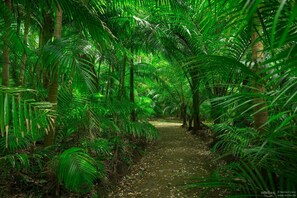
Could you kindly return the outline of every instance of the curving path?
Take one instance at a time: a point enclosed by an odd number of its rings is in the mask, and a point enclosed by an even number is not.
[[[209,150],[203,141],[193,136],[180,127],[181,123],[157,122],[152,122],[160,132],[160,140],[155,145],[149,146],[141,160],[131,167],[130,173],[123,178],[119,184],[113,191],[109,193],[108,197],[113,198],[140,198],[144,197],[155,198],[163,198],[190,197],[188,198],[199,197],[200,189],[185,189],[184,185],[190,182],[190,179],[196,176],[203,177],[208,176],[211,170],[213,170],[215,165],[211,162],[212,156]],[[220,195],[215,193],[212,197],[221,197]]]

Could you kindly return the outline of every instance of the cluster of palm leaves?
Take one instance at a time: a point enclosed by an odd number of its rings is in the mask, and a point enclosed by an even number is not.
[[[296,115],[297,108],[296,75],[296,43],[297,39],[296,22],[297,5],[295,1],[270,1],[262,0],[233,2],[229,1],[181,1],[169,0],[167,1],[159,1],[156,6],[149,7],[151,11],[148,21],[155,26],[155,31],[147,33],[149,46],[154,47],[173,67],[179,67],[180,80],[177,82],[184,82],[185,78],[191,89],[187,91],[185,102],[190,109],[189,113],[194,120],[194,132],[198,132],[201,127],[200,123],[203,118],[214,120],[213,130],[216,134],[216,142],[214,149],[223,156],[231,156],[233,163],[217,172],[214,178],[192,186],[219,186],[230,187],[232,194],[247,196],[261,196],[267,192],[276,196],[283,196],[279,192],[287,191],[292,193],[296,192]],[[165,98],[171,98],[171,93],[178,97],[179,93],[178,83],[164,91],[170,96],[161,95]],[[159,106],[169,107],[168,102],[173,100],[164,99]],[[203,116],[203,105],[207,106],[210,116]],[[175,112],[179,109],[182,99],[175,103]],[[159,97],[157,92],[149,92]],[[192,100],[188,97],[192,95]],[[177,87],[178,91],[174,91]]]
[[[219,170],[210,179],[201,179],[191,187],[224,187],[229,188],[231,195],[240,196],[260,197],[268,194],[275,197],[284,196],[284,191],[296,194],[296,126],[296,104],[297,98],[296,85],[296,42],[297,38],[296,23],[297,6],[295,1],[273,1],[257,0],[236,2],[224,1],[216,1],[172,2],[175,6],[172,10],[181,10],[185,7],[193,12],[186,18],[186,12],[181,19],[179,15],[173,13],[171,17],[175,20],[168,28],[171,34],[166,34],[163,43],[167,46],[172,46],[166,51],[169,57],[180,63],[189,77],[192,87],[196,87],[192,92],[195,96],[195,90],[204,95],[209,101],[214,112],[212,116],[216,124],[212,128],[216,133],[216,143],[213,149],[224,157],[229,156],[231,164]],[[199,78],[198,84],[194,78]],[[201,95],[199,100],[203,100]]]
[[[150,116],[181,114],[185,125],[187,117],[193,120],[193,133],[200,133],[202,119],[214,121],[213,129],[216,133],[216,143],[213,149],[223,156],[231,157],[232,163],[220,169],[210,179],[200,181],[192,186],[215,186],[226,187],[237,196],[259,196],[270,191],[276,196],[278,191],[296,191],[296,162],[297,84],[296,77],[297,5],[295,0],[255,0],[251,1],[199,0],[187,0],[137,1],[131,0],[101,1],[67,0],[60,1],[4,0],[0,7],[0,41],[2,73],[0,93],[1,163],[10,170],[0,172],[3,179],[12,173],[19,185],[30,184],[38,191],[48,183],[49,191],[61,191],[59,183],[71,191],[84,193],[90,191],[95,182],[106,180],[106,175],[115,171],[122,160],[130,164],[134,150],[145,140],[149,141],[157,137],[156,131],[145,119]]]
[[[136,91],[134,79],[128,80],[128,76],[141,75],[129,68],[137,68],[137,57],[141,45],[133,39],[138,32],[138,27],[149,28],[149,24],[135,16],[136,11],[130,3],[120,4],[116,2],[96,1],[12,1],[8,0],[1,2],[0,9],[1,39],[0,46],[4,59],[0,61],[2,68],[2,85],[0,89],[0,126],[1,130],[0,147],[0,162],[5,169],[1,173],[1,183],[9,178],[11,184],[17,182],[20,189],[31,186],[30,193],[41,194],[47,193],[57,195],[66,189],[73,192],[84,193],[90,192],[98,182],[104,183],[110,175],[115,173],[122,163],[131,164],[136,149],[140,149],[144,143],[156,139],[158,135],[156,129],[147,121],[145,112],[151,110],[150,106],[144,107],[137,96],[127,97],[130,89],[130,95]],[[3,192],[11,190],[7,187]]]

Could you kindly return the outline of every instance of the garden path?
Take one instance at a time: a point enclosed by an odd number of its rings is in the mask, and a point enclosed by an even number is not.
[[[155,144],[148,147],[140,161],[133,165],[129,173],[124,177],[113,191],[109,193],[108,197],[115,198],[140,198],[144,197],[153,198],[174,198],[179,197],[183,198],[192,197],[190,198],[199,197],[203,190],[196,189],[186,189],[184,184],[191,183],[191,178],[196,177],[204,177],[209,175],[216,165],[212,161],[213,156],[204,142],[197,137],[192,135],[183,128],[180,127],[181,123],[163,122],[158,122],[156,121],[151,123],[159,130],[160,138]],[[213,192],[212,195],[208,195],[208,197],[220,197],[219,193]]]

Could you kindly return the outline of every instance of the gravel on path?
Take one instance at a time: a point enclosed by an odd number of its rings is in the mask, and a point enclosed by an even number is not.
[[[207,177],[216,166],[213,161],[213,156],[209,149],[203,141],[187,132],[182,128],[180,123],[160,122],[155,121],[151,123],[159,130],[160,138],[157,143],[147,148],[141,160],[135,164],[131,166],[130,172],[123,178],[113,191],[108,194],[108,197],[113,198],[140,198],[144,197],[155,198],[174,198],[178,197],[185,198],[190,198],[199,197],[203,190],[195,189],[189,189],[185,188],[185,184],[189,183],[193,177]],[[210,197],[222,197],[217,194]]]

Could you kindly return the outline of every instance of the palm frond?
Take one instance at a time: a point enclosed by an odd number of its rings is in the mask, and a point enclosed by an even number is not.
[[[8,139],[14,137],[17,143],[19,139],[23,138],[29,134],[34,142],[40,139],[48,129],[52,116],[54,116],[52,108],[53,104],[46,102],[39,102],[32,99],[27,99],[22,96],[25,94],[30,94],[34,93],[34,90],[27,89],[21,88],[16,88],[0,87],[0,119],[1,133],[2,137],[6,137],[6,148],[10,147],[9,144],[15,141],[8,141]]]
[[[104,172],[101,162],[96,161],[91,157],[81,148],[73,147],[67,150],[66,150],[60,155],[59,155],[51,161],[54,172],[56,172],[60,183],[65,185],[66,188],[72,191],[76,192],[80,192],[82,193],[90,191],[91,188],[96,179],[102,178],[104,176]]]

